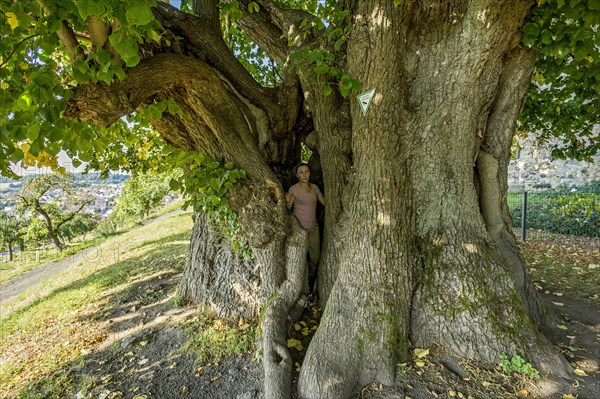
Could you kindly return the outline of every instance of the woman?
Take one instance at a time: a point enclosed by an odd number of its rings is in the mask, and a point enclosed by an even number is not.
[[[309,284],[312,289],[315,278],[316,270],[320,255],[320,241],[319,228],[316,216],[317,201],[325,206],[325,199],[317,185],[310,183],[310,170],[308,164],[302,163],[295,168],[295,173],[298,179],[298,183],[292,186],[285,194],[288,209],[292,209],[302,226],[308,233],[308,255],[309,277]]]

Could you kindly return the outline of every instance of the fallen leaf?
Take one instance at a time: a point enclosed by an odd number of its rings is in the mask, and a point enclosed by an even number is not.
[[[415,360],[414,363],[417,367],[423,367],[425,366],[425,362],[422,360]]]
[[[576,397],[570,394],[563,394],[562,399],[576,399]]]
[[[528,391],[524,389],[521,389],[518,393],[519,396],[522,397],[527,397],[528,395]]]
[[[290,348],[294,348],[299,351],[301,351],[303,350],[303,346],[301,342],[298,340],[291,338],[287,340],[287,346]]]
[[[560,302],[552,302],[554,305],[559,306],[564,306],[564,304]]]
[[[452,390],[450,390],[449,392],[448,390],[448,395],[452,397],[455,397],[456,396],[456,392]]]
[[[413,352],[415,357],[419,358],[419,359],[423,358],[429,354],[429,349],[417,348],[415,348]]]
[[[574,372],[576,375],[581,376],[588,376],[588,374],[584,371],[580,369],[575,369]]]
[[[568,330],[568,327],[564,325],[557,325],[558,328],[562,330]]]
[[[181,390],[183,394],[184,393],[188,393],[189,391],[189,387],[187,386],[183,386]]]

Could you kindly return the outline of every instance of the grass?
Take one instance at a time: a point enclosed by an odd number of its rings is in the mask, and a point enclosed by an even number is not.
[[[76,240],[72,243],[67,243],[67,247],[62,251],[59,252],[54,246],[48,246],[42,249],[28,249],[14,253],[14,261],[8,262],[0,263],[0,285],[42,264],[60,260],[79,252],[94,246],[106,240],[105,236],[93,235],[93,232],[88,234],[90,238],[78,241]],[[115,232],[114,236],[125,233],[136,226],[158,217],[180,209],[184,201],[177,201],[159,208],[150,213],[149,217],[135,222],[130,223]],[[0,260],[7,260],[8,256],[3,259]]]
[[[3,366],[0,370],[0,398],[64,398],[72,384],[71,377],[65,371],[69,366],[78,363],[83,355],[89,352],[106,339],[108,333],[104,324],[96,321],[100,313],[131,286],[152,275],[181,271],[187,257],[191,227],[191,219],[189,213],[167,218],[111,238],[101,244],[92,260],[79,261],[63,273],[52,278],[40,287],[35,287],[3,304],[0,322],[0,362]]]
[[[187,319],[184,323],[184,328],[187,338],[186,343],[178,350],[183,353],[187,353],[191,352],[196,354],[198,364],[205,364],[209,362],[219,361],[228,356],[250,352],[254,348],[256,326],[247,322],[236,322],[232,320],[217,319],[207,312],[201,314]]]

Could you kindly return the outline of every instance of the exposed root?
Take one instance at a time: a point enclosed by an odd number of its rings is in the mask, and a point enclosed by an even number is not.
[[[287,275],[286,279],[277,292],[275,298],[266,311],[263,324],[263,334],[265,385],[265,398],[291,398],[293,363],[290,353],[287,347],[286,329],[286,322],[288,314],[301,295],[307,267],[306,262],[307,240],[306,231],[302,229],[297,220],[293,217],[292,224],[292,234],[288,242],[286,254],[286,267]]]

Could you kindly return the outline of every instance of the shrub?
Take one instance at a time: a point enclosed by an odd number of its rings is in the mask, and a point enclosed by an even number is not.
[[[528,196],[527,209],[527,228],[537,229],[553,233],[583,236],[600,237],[600,193],[578,192],[576,193],[533,193]],[[509,206],[513,220],[513,227],[521,227],[521,198],[516,198],[521,194],[510,194],[509,199]]]

